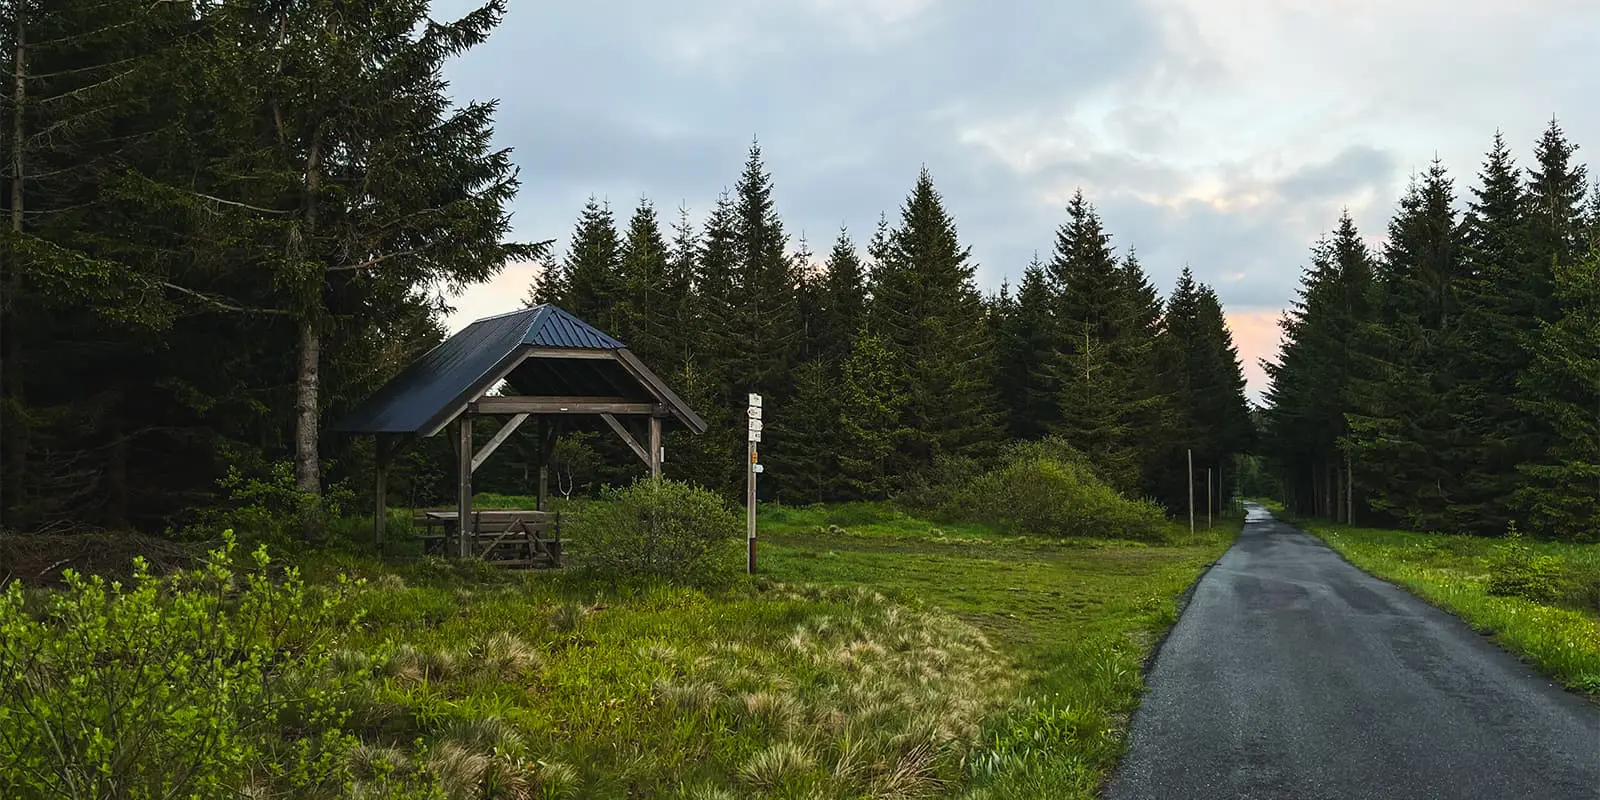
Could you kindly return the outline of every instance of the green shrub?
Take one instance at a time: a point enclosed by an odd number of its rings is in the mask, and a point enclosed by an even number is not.
[[[718,494],[683,483],[659,479],[642,479],[627,488],[607,491],[607,502],[593,504],[573,521],[571,537],[588,571],[611,578],[658,577],[685,583],[721,583],[738,572],[737,543],[743,532],[739,518]]]
[[[343,791],[345,754],[354,740],[342,732],[341,693],[360,676],[330,668],[329,637],[341,624],[348,581],[326,591],[307,588],[292,568],[277,581],[268,579],[266,551],[258,548],[250,564],[235,567],[232,531],[204,568],[159,579],[137,558],[132,586],[66,571],[66,589],[29,599],[17,582],[0,595],[0,764],[0,797],[232,797],[244,790],[301,797],[339,796]]]
[[[1600,557],[1583,562],[1568,560],[1562,575],[1561,585],[1562,591],[1562,601],[1565,605],[1586,610],[1600,612]]]
[[[1492,560],[1488,591],[1490,595],[1515,596],[1542,603],[1551,603],[1561,594],[1562,558],[1539,554],[1523,541],[1513,522],[1509,527],[1504,543],[1497,546]]]
[[[1146,540],[1161,539],[1167,527],[1162,509],[1149,501],[1126,499],[1097,476],[1084,457],[1056,440],[1011,447],[1002,466],[978,475],[949,490],[943,511],[957,518],[996,525],[1020,534],[1061,537],[1084,536]]]

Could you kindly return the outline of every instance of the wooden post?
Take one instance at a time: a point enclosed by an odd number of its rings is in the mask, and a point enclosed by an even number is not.
[[[457,556],[464,559],[472,556],[473,523],[472,518],[472,461],[473,457],[471,419],[470,415],[462,414],[458,419],[458,493]]]
[[[1189,518],[1191,537],[1195,532],[1194,483],[1192,449],[1187,449],[1188,475],[1188,498]]]
[[[1207,471],[1208,484],[1207,485],[1207,496],[1208,506],[1207,510],[1208,530],[1213,527],[1213,513],[1214,501],[1212,475],[1214,469],[1208,466]]]
[[[536,430],[538,453],[537,511],[546,511],[548,502],[548,480],[550,448],[547,441],[551,425],[543,415],[537,417]]]
[[[393,449],[383,433],[375,436],[375,500],[374,504],[375,516],[374,522],[375,544],[381,551],[385,541],[385,532],[387,511],[386,498],[386,486],[387,470]]]
[[[1353,493],[1354,489],[1353,484],[1353,471],[1351,454],[1347,450],[1346,455],[1346,524],[1353,526]]]
[[[652,479],[657,479],[661,478],[662,420],[657,416],[651,416],[649,420],[649,439],[650,453],[649,466]]]
[[[755,465],[757,461],[757,455],[756,442],[752,441],[748,443],[747,476],[747,570],[748,574],[754,574],[756,569],[756,478]]]

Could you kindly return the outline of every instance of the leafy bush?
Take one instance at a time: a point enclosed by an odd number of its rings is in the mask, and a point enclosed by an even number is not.
[[[267,553],[259,548],[250,563],[236,568],[232,531],[204,568],[157,579],[138,558],[131,587],[66,571],[66,589],[30,599],[15,582],[0,596],[0,763],[0,797],[234,797],[243,787],[268,793],[310,797],[341,795],[345,754],[354,740],[339,731],[344,718],[338,701],[348,677],[329,668],[328,633],[339,624],[344,596],[353,584],[343,581],[328,591],[308,589],[292,568],[277,582],[266,577]]]
[[[195,524],[179,532],[184,538],[208,540],[219,529],[230,529],[246,542],[265,543],[275,548],[291,548],[299,545],[309,536],[322,536],[328,523],[345,517],[355,500],[355,494],[345,482],[332,483],[319,495],[303,491],[298,487],[292,461],[283,460],[272,463],[264,476],[247,473],[232,465],[217,484],[227,497],[223,507],[201,513]]]
[[[1001,526],[1015,533],[1046,536],[1088,536],[1142,540],[1159,540],[1167,528],[1162,508],[1148,501],[1127,499],[1100,479],[1084,457],[1060,441],[1046,441],[1013,446],[1000,467],[978,475],[950,489],[944,512],[958,518]]]
[[[579,547],[587,571],[613,578],[660,577],[687,583],[718,583],[735,575],[738,564],[736,543],[742,533],[741,522],[718,494],[686,484],[662,479],[641,479],[627,488],[607,491],[606,501],[589,506],[572,524],[572,540]]]
[[[1539,554],[1523,541],[1514,523],[1509,526],[1505,541],[1497,547],[1492,560],[1488,593],[1492,595],[1515,596],[1542,603],[1553,602],[1561,593],[1562,559]]]

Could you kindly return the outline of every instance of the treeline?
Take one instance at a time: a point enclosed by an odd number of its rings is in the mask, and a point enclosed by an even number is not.
[[[1267,452],[1277,471],[1288,506],[1301,513],[1423,530],[1499,534],[1511,523],[1546,536],[1580,539],[1600,537],[1600,253],[1600,189],[1588,191],[1586,171],[1558,124],[1553,120],[1535,146],[1533,165],[1521,170],[1501,135],[1497,135],[1462,214],[1453,180],[1438,161],[1411,183],[1390,223],[1382,252],[1367,249],[1348,215],[1313,249],[1297,304],[1282,322],[1286,340],[1278,363],[1265,365],[1272,380],[1264,422]]]
[[[445,61],[486,40],[505,10],[496,0],[454,22],[432,22],[423,3],[292,0],[275,4],[77,0],[16,0],[0,10],[4,230],[0,253],[0,525],[24,531],[70,524],[163,529],[220,504],[348,504],[370,487],[371,443],[321,429],[442,338],[443,291],[487,280],[507,263],[546,260],[547,246],[507,241],[518,176],[507,152],[491,147],[494,102],[453,102],[440,72]],[[1186,275],[1163,303],[1131,253],[1118,255],[1085,199],[1073,200],[1050,260],[1029,267],[1017,289],[986,298],[974,284],[974,267],[927,173],[920,177],[895,225],[882,218],[863,249],[844,234],[821,259],[785,233],[757,150],[741,180],[700,225],[666,225],[647,202],[622,224],[600,203],[585,209],[570,246],[535,290],[627,342],[713,423],[707,437],[669,437],[668,475],[732,490],[742,469],[745,392],[768,396],[767,488],[783,502],[890,496],[986,461],[1007,441],[1062,434],[1120,489],[1183,509],[1185,450],[1224,487],[1231,457],[1250,440],[1240,369],[1215,294]],[[440,436],[408,451],[389,481],[396,504],[438,503],[450,497],[448,443]],[[572,438],[561,452],[603,480],[624,481],[639,468],[606,437]],[[480,474],[482,490],[526,493],[531,485],[524,444],[504,447]]]
[[[624,220],[594,198],[583,209],[563,258],[546,263],[527,302],[553,302],[613,333],[668,379],[709,420],[711,432],[695,440],[680,434],[668,438],[667,474],[733,493],[743,483],[744,395],[759,392],[765,400],[763,496],[790,502],[880,498],[925,487],[988,464],[1006,442],[1059,435],[1088,456],[1101,476],[1126,495],[1154,497],[1176,513],[1187,507],[1187,451],[1193,449],[1197,475],[1210,468],[1219,497],[1232,485],[1232,456],[1249,447],[1253,433],[1239,360],[1215,293],[1186,271],[1164,303],[1131,251],[1119,257],[1091,204],[1079,192],[1068,207],[1049,260],[1028,265],[1017,289],[984,296],[975,284],[975,266],[927,170],[921,172],[894,220],[882,215],[863,249],[844,229],[820,259],[803,239],[793,246],[774,208],[772,180],[755,145],[733,190],[722,195],[698,228],[683,211],[668,234],[647,198]],[[628,464],[622,452],[608,462]],[[1202,476],[1197,503],[1206,500]]]
[[[327,484],[362,474],[371,444],[323,436],[318,422],[361,399],[441,336],[437,285],[458,286],[488,279],[508,260],[537,258],[541,248],[506,242],[516,174],[507,153],[490,147],[493,103],[453,104],[439,70],[446,60],[484,40],[505,11],[497,0],[453,23],[430,22],[425,2],[298,0],[271,3],[116,0],[14,0],[0,7],[4,231],[0,247],[0,524],[20,530],[67,523],[158,528],[216,500],[230,468],[246,478],[270,476],[274,465],[294,462],[289,487],[314,496]]]

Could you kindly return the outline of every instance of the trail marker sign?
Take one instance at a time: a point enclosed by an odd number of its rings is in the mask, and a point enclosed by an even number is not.
[[[763,471],[762,465],[758,464],[757,445],[762,440],[763,420],[763,406],[761,394],[749,393],[748,398],[747,416],[748,420],[747,437],[748,458],[747,467],[747,572],[754,575],[756,563],[756,475]]]

